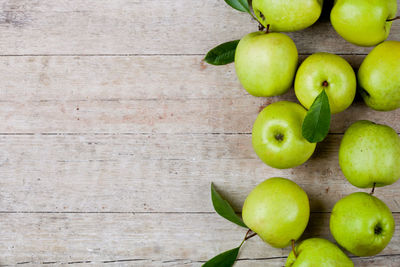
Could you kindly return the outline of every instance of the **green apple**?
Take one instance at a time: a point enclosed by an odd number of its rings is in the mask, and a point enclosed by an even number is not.
[[[304,29],[315,23],[321,15],[323,0],[282,0],[278,1],[274,0],[252,0],[252,6],[255,14],[259,21],[266,27],[269,25],[272,31],[287,32],[295,31]]]
[[[362,192],[358,192],[349,195],[338,201],[335,205],[332,212],[330,220],[330,229],[333,236],[340,245],[353,254],[357,256],[372,256],[377,254],[383,250],[390,241],[393,235],[395,227],[395,222],[390,210],[383,201],[369,194]]]
[[[341,142],[339,152],[339,162],[341,169],[348,181],[356,187],[365,188],[376,186],[379,187],[392,184],[400,178],[400,139],[396,132],[391,127],[364,120],[356,122],[347,129]]]
[[[308,109],[310,108],[316,98],[322,90],[325,90],[328,96],[331,110],[332,113],[337,113],[344,110],[350,106],[354,99],[356,91],[356,77],[352,67],[345,59],[337,55],[326,53],[317,53],[306,58],[299,68],[296,75],[294,86],[296,96],[302,105]]]
[[[295,249],[296,256],[293,251],[289,254],[286,263],[286,267],[321,267],[354,267],[353,263],[341,249],[334,244],[329,241],[325,239],[317,238],[311,238],[301,242]]]
[[[358,78],[359,84],[362,89],[361,94],[366,104],[370,107],[376,110],[385,111],[393,110],[400,107],[400,41],[385,41],[374,48],[364,60],[361,65],[358,72]]]
[[[263,162],[272,167],[280,169],[289,168],[301,165],[309,159],[315,150],[316,144],[308,142],[302,135],[302,124],[306,114],[306,110],[300,105],[296,103],[285,101],[280,101],[269,105],[260,112],[253,126],[252,133],[252,142],[254,150]]]
[[[292,240],[297,240],[303,233],[308,223],[310,212],[309,199],[303,189],[295,183],[288,179],[276,177],[266,180],[255,187],[247,197],[244,203],[242,213],[243,220],[248,227],[257,234],[267,243],[274,247],[281,248],[288,246]]]
[[[392,19],[396,16],[397,8],[397,4],[396,0],[335,0],[330,16],[331,22],[336,32],[349,42],[361,46],[373,46],[385,40],[389,34],[392,22],[390,19]]]
[[[235,67],[238,78],[243,86],[251,95],[264,97],[280,95],[286,93],[290,88],[293,82],[294,77],[298,62],[298,54],[297,49],[293,41],[287,35],[280,33],[275,33],[255,32],[247,35],[241,39],[236,49],[235,56]]]

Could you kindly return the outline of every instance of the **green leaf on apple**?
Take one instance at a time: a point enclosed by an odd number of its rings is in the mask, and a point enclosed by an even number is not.
[[[211,192],[212,202],[215,210],[219,215],[228,220],[242,227],[247,228],[242,219],[236,214],[234,210],[228,202],[224,199],[221,196],[216,190],[213,184],[211,184]]]
[[[201,266],[205,267],[231,267],[234,263],[237,258],[241,245],[239,247],[226,251],[216,256]]]
[[[305,139],[312,143],[320,142],[325,139],[328,134],[330,126],[331,117],[331,113],[330,109],[329,100],[325,90],[323,90],[316,98],[308,111],[306,116],[303,122],[302,129],[302,134]]]
[[[233,8],[237,10],[242,12],[246,12],[250,13],[249,5],[247,0],[225,0],[226,3]]]
[[[232,41],[221,44],[209,51],[206,55],[204,59],[207,63],[214,65],[225,65],[234,62],[236,48],[240,40],[234,40],[236,41]]]

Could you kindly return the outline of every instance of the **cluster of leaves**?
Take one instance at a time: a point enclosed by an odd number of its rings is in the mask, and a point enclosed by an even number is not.
[[[328,97],[324,89],[318,96],[307,113],[302,126],[302,134],[305,139],[312,143],[322,142],[328,134],[331,120],[331,114]],[[234,62],[235,52],[240,40],[234,40],[219,45],[209,51],[206,55],[204,59],[207,63],[214,65],[225,65]],[[252,13],[251,0],[225,0],[226,3],[233,8],[242,12],[247,12],[254,18],[255,18]]]
[[[213,184],[211,184],[211,196],[213,205],[215,210],[219,215],[235,224],[244,228],[247,228],[241,217],[237,215],[231,205],[218,193]],[[229,267],[233,265],[237,258],[239,251],[245,240],[247,236],[247,233],[245,238],[238,247],[224,252],[216,256],[205,263],[202,267],[219,267],[223,266]]]

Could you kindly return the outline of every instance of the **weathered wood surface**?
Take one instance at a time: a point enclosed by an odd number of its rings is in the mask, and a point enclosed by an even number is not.
[[[232,248],[238,245],[245,234],[245,230],[226,221],[215,214],[201,213],[197,214],[189,213],[163,213],[143,214],[127,213],[123,214],[109,213],[92,213],[58,214],[52,213],[36,214],[15,214],[2,214],[0,221],[2,225],[0,240],[4,244],[0,248],[3,265],[13,265],[18,263],[33,264],[73,264],[83,263],[99,265],[103,263],[126,264],[136,266],[165,266],[199,265],[219,252]],[[241,260],[238,266],[253,266],[256,262],[265,266],[282,266],[288,253],[290,249],[275,249],[265,244],[256,236],[245,244],[239,256]],[[303,237],[320,236],[332,240],[328,228],[329,214],[312,214],[309,227]],[[400,232],[397,231],[390,245],[382,252],[380,257],[376,258],[355,259],[356,263],[388,262],[393,261],[399,263],[399,257],[397,253],[399,248]],[[395,214],[396,222],[400,224],[400,214]]]
[[[20,0],[16,1],[2,0],[0,18],[0,54],[159,54],[202,54],[215,45],[228,40],[239,39],[246,34],[257,30],[257,24],[247,15],[227,7],[224,1],[206,0],[201,1],[171,0],[61,0],[57,1],[47,0]],[[303,31],[288,34],[294,38],[299,50],[303,53],[313,53],[317,51],[352,54],[365,53],[371,49],[358,47],[346,42],[338,36],[330,24],[328,18],[329,11],[325,13],[320,22]],[[399,23],[393,23],[391,39],[400,40],[400,27]]]
[[[74,135],[0,135],[0,181],[1,193],[0,203],[2,210],[10,212],[17,211],[102,212],[213,212],[210,200],[210,182],[213,181],[239,213],[246,196],[255,185],[267,178],[277,176],[291,178],[306,190],[310,198],[312,212],[329,212],[337,200],[350,193],[361,190],[352,186],[344,177],[340,170],[338,162],[338,148],[342,135],[332,135],[318,146],[316,153],[305,165],[290,170],[280,170],[271,168],[262,163],[254,153],[251,144],[251,135],[199,134],[131,134],[119,135],[102,134]],[[400,182],[393,185],[376,189],[376,195],[386,202],[394,212],[400,212]]]
[[[271,98],[257,98],[247,95],[236,79],[233,65],[218,68],[206,66],[201,62],[201,56],[173,56],[137,57],[0,57],[0,71],[6,78],[0,80],[0,85],[2,89],[0,111],[2,118],[0,133],[249,133],[259,111],[273,101],[284,100],[296,101],[293,90],[284,96]],[[394,124],[400,117],[400,110],[389,112],[379,112],[369,109],[358,99],[351,109],[334,116],[331,129],[332,133],[343,133],[350,124],[359,119],[368,119],[390,125],[400,132],[400,124]],[[347,56],[356,68],[363,56]],[[177,62],[171,67],[170,61]]]
[[[230,9],[223,1],[145,0],[92,0],[76,1],[0,0],[0,265],[39,266],[43,265],[198,266],[216,254],[237,245],[243,237],[244,232],[212,212],[209,189],[212,180],[239,213],[248,192],[260,181],[273,176],[288,177],[300,184],[309,193],[313,214],[305,237],[319,236],[331,239],[328,228],[329,212],[336,201],[345,195],[358,190],[347,182],[340,171],[337,158],[338,146],[343,133],[352,122],[363,118],[389,124],[400,133],[400,111],[384,113],[370,110],[358,99],[350,109],[334,117],[329,138],[319,145],[315,154],[305,165],[289,170],[275,170],[264,165],[255,155],[251,146],[251,126],[259,111],[271,102],[282,100],[296,101],[292,91],[283,96],[268,99],[251,97],[241,87],[236,78],[233,66],[212,67],[200,61],[208,49],[224,41],[236,39],[256,29],[256,25],[246,14]],[[292,34],[302,58],[319,50],[342,54],[356,69],[370,49],[354,46],[341,39],[331,27],[326,12],[320,22],[306,30]],[[257,238],[246,243],[237,266],[282,266],[289,251],[270,248]],[[400,234],[398,230],[390,244],[378,257],[353,259],[357,266],[400,266]],[[395,214],[398,229],[400,222],[399,182],[391,186],[377,189],[375,194],[385,201]],[[400,40],[400,23],[394,22],[389,39]]]

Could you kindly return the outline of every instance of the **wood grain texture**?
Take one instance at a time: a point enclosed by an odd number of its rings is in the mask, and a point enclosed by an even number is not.
[[[243,237],[244,231],[226,221],[213,212],[209,193],[211,180],[239,213],[246,196],[256,184],[271,176],[289,177],[302,186],[309,195],[313,214],[304,238],[318,236],[329,238],[329,212],[336,201],[345,195],[358,190],[347,182],[340,171],[337,158],[338,148],[343,132],[353,122],[362,118],[388,124],[400,132],[400,111],[382,113],[370,110],[358,98],[350,109],[334,117],[329,138],[319,145],[312,159],[302,166],[288,170],[277,170],[268,167],[257,158],[251,147],[251,126],[260,110],[270,103],[281,100],[296,101],[293,90],[283,96],[265,99],[249,96],[237,81],[233,65],[214,67],[202,62],[203,55],[213,46],[229,40],[237,39],[258,28],[249,16],[227,7],[224,1],[146,0],[0,0],[0,266],[51,266],[58,265],[99,266],[199,266],[214,255],[237,245]],[[295,41],[302,59],[314,52],[322,51],[342,54],[356,70],[371,48],[358,47],[344,41],[335,33],[328,20],[329,11],[325,8],[324,14],[318,23],[303,31],[289,34]],[[236,266],[283,266],[289,251],[269,247],[256,237],[245,245]],[[352,258],[357,266],[400,266],[400,234],[397,230],[392,242],[378,257]],[[377,189],[375,195],[385,201],[395,214],[397,229],[400,225],[399,182],[391,186]],[[400,23],[394,21],[389,39],[400,40]]]
[[[233,65],[218,68],[212,67],[204,69],[201,64],[201,57],[197,56],[176,57],[177,64],[175,70],[169,66],[170,57],[151,57],[0,57],[0,71],[7,79],[0,80],[0,87],[5,88],[0,97],[0,112],[2,119],[0,126],[0,133],[159,133],[250,133],[252,125],[260,110],[267,105],[278,100],[296,101],[293,90],[281,97],[267,98],[258,98],[248,95],[236,79]],[[400,110],[389,112],[378,112],[368,108],[358,98],[353,106],[346,111],[334,116],[331,129],[331,133],[343,133],[348,126],[356,120],[367,119],[391,125],[400,133],[400,125],[394,123],[400,119]],[[357,67],[363,58],[359,56],[346,57]]]
[[[100,265],[109,263],[139,266],[158,266],[162,265],[173,266],[199,266],[208,259],[223,251],[237,246],[246,233],[244,229],[236,226],[215,214],[182,214],[178,213],[166,214],[137,214],[133,213],[121,214],[33,214],[3,213],[0,220],[2,226],[0,230],[0,240],[3,245],[0,249],[2,265],[15,265],[23,261],[26,265],[47,263],[57,265],[81,262],[94,265]],[[289,252],[289,248],[281,249],[275,249],[262,242],[260,238],[256,237],[247,242],[243,247],[239,256],[239,266],[251,266],[256,262],[273,266],[283,263]],[[318,236],[332,240],[329,233],[329,214],[312,214],[309,226],[303,238]],[[398,255],[392,256],[384,256],[396,253],[400,247],[399,240],[400,231],[396,231],[393,240],[377,258],[356,259],[356,262],[373,264],[385,258],[385,262],[399,262]],[[400,222],[400,214],[395,214],[396,223]]]
[[[78,56],[71,57],[61,56],[14,56],[0,57],[0,73],[8,79],[0,79],[1,88],[0,101],[18,101],[23,102],[30,101],[55,101],[116,100],[178,100],[233,99],[247,97],[248,93],[242,88],[236,76],[233,64],[222,66],[212,66],[202,61],[203,56],[179,56],[170,55],[166,56]],[[358,68],[365,56],[361,55],[341,55],[351,63],[354,68]],[[294,94],[282,97],[294,100]],[[303,55],[299,59],[302,60],[307,56]],[[263,100],[268,98],[253,98]]]
[[[30,102],[7,101],[0,104],[0,113],[4,116],[0,127],[0,133],[148,133],[169,133],[173,134],[180,133],[194,134],[203,133],[250,133],[254,122],[260,110],[267,105],[280,98],[266,100],[247,96],[242,98],[232,99],[210,100],[211,99],[187,100],[113,100],[109,101],[95,100],[71,101],[34,101]],[[400,110],[389,112],[378,112],[367,108],[362,102],[357,102],[349,110],[333,116],[330,133],[342,133],[353,123],[358,120],[366,119],[379,123],[390,125],[399,133],[400,127],[396,122],[400,116]]]
[[[203,54],[211,48],[223,42],[240,38],[250,32],[257,30],[257,25],[247,14],[236,11],[227,6],[224,1],[206,0],[202,1],[172,0],[61,0],[57,1],[21,0],[17,1],[9,0],[1,0],[0,29],[2,36],[0,43],[0,50],[2,55],[17,54],[174,54]],[[329,23],[329,13],[327,9],[320,22],[305,30],[289,34],[297,44],[298,50],[302,53],[313,53],[319,51],[352,54],[365,54],[371,49],[358,47],[347,42],[338,36]],[[399,40],[400,23],[393,23],[390,39]]]
[[[340,170],[338,163],[338,149],[342,135],[333,135],[319,145],[315,154],[306,164],[293,169],[279,170],[268,167],[257,158],[252,149],[250,135],[198,134],[193,135],[181,134],[154,135],[150,134],[114,135],[4,135],[0,136],[0,188],[0,211],[45,212],[55,211],[60,212],[213,212],[210,197],[210,183],[214,182],[222,195],[232,203],[236,211],[240,212],[244,200],[253,187],[267,178],[278,176],[292,179],[305,189],[309,196],[312,211],[329,212],[338,199],[346,195],[359,190],[347,182]],[[376,196],[384,200],[394,212],[400,212],[400,182],[393,185],[376,189]]]

